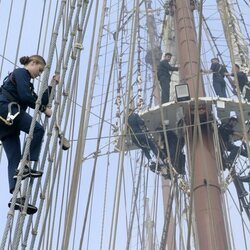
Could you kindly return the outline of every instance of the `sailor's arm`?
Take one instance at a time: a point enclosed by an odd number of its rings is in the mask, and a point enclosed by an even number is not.
[[[235,131],[234,131],[232,135],[234,139],[234,140],[238,140],[243,139],[243,137],[242,133]]]

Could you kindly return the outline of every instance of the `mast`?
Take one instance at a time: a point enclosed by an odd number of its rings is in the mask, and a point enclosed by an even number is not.
[[[194,210],[196,231],[199,246],[198,249],[228,249],[225,224],[223,217],[220,186],[218,182],[218,172],[215,160],[213,145],[212,131],[209,126],[203,127],[198,125],[197,140],[190,138],[191,147],[195,153],[192,153],[191,160],[192,183],[191,198],[193,202],[190,206]],[[193,14],[194,6],[189,2],[194,2],[189,0],[175,0],[173,6],[174,15],[177,40],[177,46],[180,78],[180,83],[186,82],[189,87],[191,97],[200,97],[204,96],[204,91],[202,81],[200,78],[199,69],[200,62],[199,57],[198,43],[195,30]],[[189,238],[187,248],[190,249]],[[199,104],[196,101],[196,106]]]

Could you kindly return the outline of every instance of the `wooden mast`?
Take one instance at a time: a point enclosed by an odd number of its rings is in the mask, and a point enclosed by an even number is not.
[[[201,127],[201,136],[198,132],[197,142],[190,140],[195,153],[190,161],[194,163],[191,167],[193,172],[193,183],[191,193],[193,193],[193,205],[192,205],[195,215],[195,219],[196,233],[199,247],[197,249],[218,249],[223,250],[228,248],[225,225],[223,214],[221,198],[221,190],[218,181],[218,170],[216,164],[213,145],[212,129],[206,125],[205,129]],[[195,97],[197,88],[197,83],[199,83],[199,88],[198,97],[204,96],[204,91],[202,81],[202,79],[198,79],[199,75],[199,53],[197,45],[198,44],[195,29],[192,10],[194,9],[189,0],[175,0],[173,7],[177,40],[177,57],[180,65],[179,69],[180,77],[180,83],[187,82],[189,87],[191,97]],[[186,249],[190,249],[189,245]]]

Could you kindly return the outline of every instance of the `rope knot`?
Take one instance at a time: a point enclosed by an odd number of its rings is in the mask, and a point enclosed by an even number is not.
[[[83,49],[83,45],[80,43],[75,43],[74,45],[74,49],[75,48],[82,50]]]

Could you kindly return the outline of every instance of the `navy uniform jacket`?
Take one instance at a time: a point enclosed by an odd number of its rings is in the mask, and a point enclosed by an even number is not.
[[[0,139],[16,130],[15,124],[16,124],[28,107],[34,109],[36,101],[38,96],[34,91],[34,87],[31,82],[31,76],[28,70],[24,68],[18,68],[13,71],[4,81],[3,85],[1,86],[0,97],[0,115],[6,120],[8,113],[8,106],[10,102],[15,102],[19,104],[20,108],[20,113],[14,120],[13,125],[9,126],[0,121]],[[49,100],[49,96],[53,87],[49,86],[42,96],[41,106],[39,107],[40,111],[45,111],[47,105]],[[16,105],[12,105],[12,115],[18,111]]]
[[[213,81],[224,80],[224,76],[225,76],[224,74],[228,72],[225,66],[218,63],[212,63],[210,68],[213,72]]]
[[[132,130],[134,134],[141,134],[142,132],[141,126],[145,126],[143,125],[145,124],[143,119],[136,113],[131,113],[128,118],[128,124]]]
[[[231,138],[232,140],[232,134],[233,136],[234,131],[233,127],[230,124],[226,123],[222,123],[219,127],[218,129],[220,134],[223,141],[226,145],[230,144],[232,142]]]
[[[5,90],[4,91],[1,95],[5,96],[8,101],[12,101],[17,102],[22,110],[26,110],[28,106],[29,107],[33,109],[35,108],[35,104],[38,96],[37,95],[34,91],[34,87],[32,83],[30,82],[31,80],[31,76],[29,72],[29,71],[24,68],[19,68],[14,70],[4,82],[1,88]],[[45,110],[49,100],[49,96],[52,87],[48,87],[48,88],[44,93],[42,97],[42,104],[40,107],[40,111],[44,111]],[[4,93],[6,90],[9,95],[7,97]],[[0,98],[1,102],[2,98]]]
[[[244,86],[248,84],[248,80],[247,76],[244,72],[240,71],[238,73],[237,71],[237,75],[240,91],[242,92]],[[234,76],[234,73],[232,73],[231,76]]]
[[[169,79],[171,78],[170,71],[178,71],[178,67],[175,67],[171,66],[167,60],[162,60],[158,66],[157,71],[157,76],[159,81],[161,77],[164,77]]]

